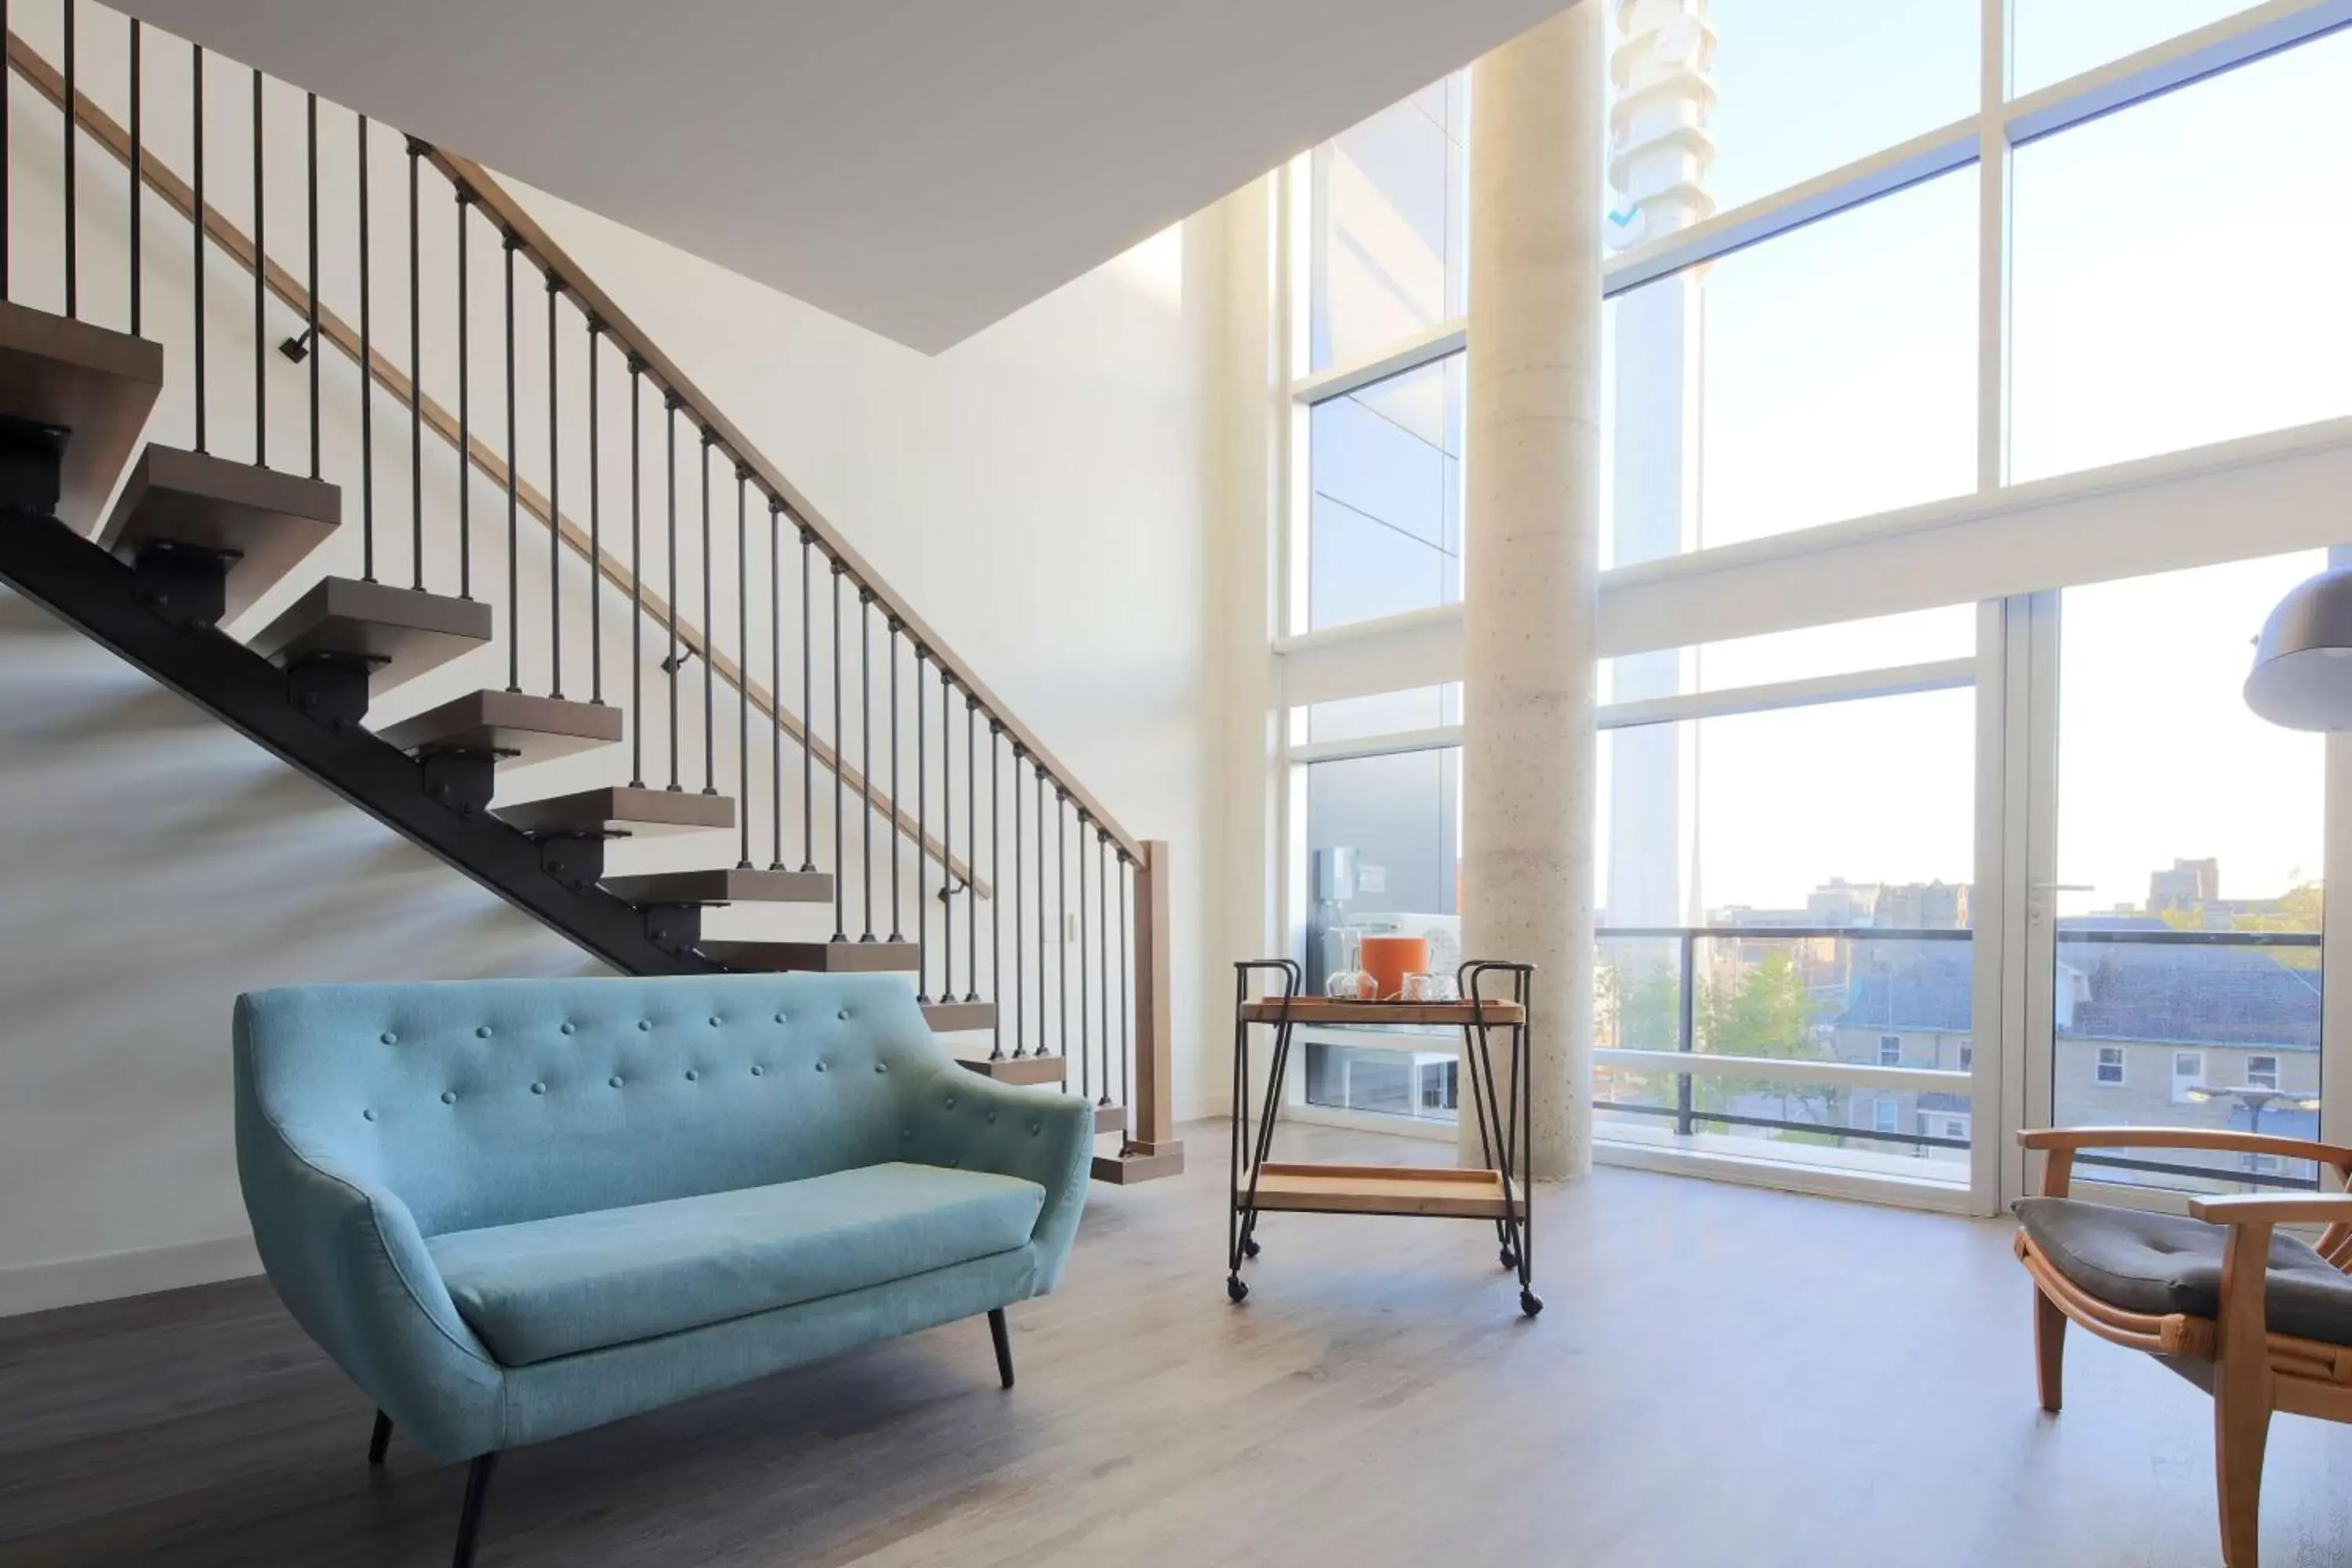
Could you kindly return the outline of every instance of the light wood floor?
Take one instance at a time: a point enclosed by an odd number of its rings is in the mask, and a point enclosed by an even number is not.
[[[2044,1419],[2032,1399],[2027,1283],[2007,1250],[2008,1227],[1620,1171],[1540,1203],[1539,1321],[1522,1321],[1486,1226],[1457,1221],[1270,1216],[1244,1307],[1223,1298],[1222,1128],[1190,1129],[1195,1172],[1177,1182],[1093,1192],[1076,1256],[1057,1296],[1012,1310],[1020,1387],[1000,1392],[978,1320],[509,1457],[491,1497],[482,1568],[647,1568],[696,1563],[893,1568],[1270,1564],[1376,1568],[2071,1564],[2158,1568],[2216,1563],[2207,1400],[2143,1357],[2074,1335],[2065,1415]],[[369,1410],[254,1280],[0,1322],[0,1563],[45,1565],[413,1564],[446,1563],[462,1478],[396,1439],[383,1472],[363,1465]],[[2352,1564],[2352,1430],[2282,1416],[2273,1436],[2263,1523],[2266,1564]],[[1294,1130],[1283,1145],[1296,1155],[1436,1157],[1437,1147]]]

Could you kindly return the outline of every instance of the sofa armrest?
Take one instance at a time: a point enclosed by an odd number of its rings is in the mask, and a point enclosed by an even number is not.
[[[1070,1251],[1090,1181],[1096,1121],[1093,1106],[1078,1096],[1041,1089],[1004,1084],[968,1070],[941,1049],[933,1071],[909,1079],[899,1107],[904,1125],[913,1136],[904,1141],[905,1158],[922,1163],[985,1171],[1034,1182],[1045,1189],[1045,1198],[1032,1237],[1040,1258],[1041,1293],[1055,1285]]]
[[[444,1461],[466,1458],[502,1445],[504,1371],[459,1316],[409,1209],[396,1194],[326,1156],[299,1150],[242,1095],[236,1128],[240,1184],[265,1269],[289,1311],[350,1376],[414,1439]]]

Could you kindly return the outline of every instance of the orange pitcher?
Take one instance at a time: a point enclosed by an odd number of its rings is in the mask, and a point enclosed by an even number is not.
[[[1393,934],[1366,935],[1361,942],[1360,966],[1374,978],[1377,997],[1381,1000],[1396,1000],[1402,996],[1405,974],[1425,971],[1429,963],[1429,942],[1425,937]]]

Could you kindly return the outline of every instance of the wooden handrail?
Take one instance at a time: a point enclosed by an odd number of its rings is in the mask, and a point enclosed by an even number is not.
[[[487,169],[457,154],[433,147],[426,154],[460,189],[471,191],[486,214],[512,233],[547,272],[677,400],[697,424],[716,436],[719,446],[787,508],[787,515],[814,534],[821,545],[891,616],[1026,753],[1046,771],[1057,787],[1139,867],[1144,859],[1144,845],[1120,825],[965,663],[955,658],[934,630],[888,589],[845,538],[655,342]]]
[[[665,630],[674,626],[683,647],[709,661],[714,675],[748,694],[751,706],[844,780],[845,789],[863,795],[865,781],[860,771],[842,761],[831,746],[809,734],[802,718],[786,712],[774,696],[747,676],[736,661],[709,649],[700,629],[682,616],[674,619],[663,596],[640,588],[646,611]],[[625,592],[634,586],[633,568],[594,547],[587,531],[553,510],[541,492],[516,477],[517,505],[541,525],[555,528],[569,549],[593,564],[602,578]],[[364,361],[370,378],[403,408],[415,405],[421,422],[455,448],[461,439],[459,424],[445,406],[413,386],[407,377],[381,352],[370,352]],[[947,855],[939,837],[925,833],[887,793],[877,789],[873,805],[908,837],[984,899],[995,891],[967,861]],[[55,107],[65,101],[63,77],[35,47],[12,31],[6,37],[8,64]],[[133,155],[128,131],[79,89],[75,95],[75,121],[127,169]],[[142,148],[139,162],[142,181],[183,217],[195,219],[194,189],[158,157]],[[251,238],[210,204],[205,205],[203,226],[208,237],[248,273],[257,265]],[[268,291],[307,321],[313,304],[305,286],[278,263],[260,257]],[[358,331],[321,303],[317,315],[320,334],[357,365],[363,359]],[[501,490],[509,478],[503,459],[468,433],[463,448],[471,466]],[[443,154],[433,158],[446,172]]]

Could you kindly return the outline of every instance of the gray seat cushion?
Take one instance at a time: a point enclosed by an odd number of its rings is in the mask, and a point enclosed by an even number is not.
[[[1045,1195],[1037,1184],[1003,1175],[908,1163],[885,1163],[793,1182],[441,1235],[425,1244],[460,1314],[503,1364],[520,1366],[605,1346],[627,1343],[918,1276],[1027,1245]]]
[[[2158,1315],[2179,1313],[2210,1319],[2218,1313],[2222,1258],[2229,1228],[2196,1219],[2068,1199],[2033,1197],[2018,1200],[2014,1208],[2028,1236],[2062,1275],[2095,1298],[2129,1310]],[[2352,1282],[2300,1239],[2275,1232],[2271,1244],[2265,1316],[2268,1331],[2339,1344],[2352,1344]]]

